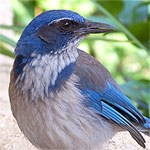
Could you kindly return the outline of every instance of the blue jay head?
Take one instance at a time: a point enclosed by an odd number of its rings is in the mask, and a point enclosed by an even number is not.
[[[75,47],[77,47],[77,46],[82,39],[87,35],[91,33],[98,33],[107,32],[112,30],[112,27],[106,24],[102,23],[98,23],[89,21],[83,18],[83,17],[76,13],[68,10],[50,10],[52,11],[47,11],[34,18],[25,29],[22,34],[17,44],[17,46],[15,50],[15,55],[31,56],[32,53],[37,54],[54,54],[61,53],[64,49],[68,47],[72,48],[71,45]]]

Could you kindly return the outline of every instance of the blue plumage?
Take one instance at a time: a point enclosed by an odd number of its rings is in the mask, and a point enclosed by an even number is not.
[[[86,149],[101,148],[104,142],[111,138],[116,133],[122,130],[127,130],[136,141],[143,147],[145,147],[145,141],[140,131],[150,136],[150,119],[143,116],[140,112],[124,94],[118,85],[104,66],[88,54],[76,48],[80,42],[87,35],[91,33],[99,33],[111,31],[112,27],[106,24],[93,22],[88,21],[78,14],[74,12],[66,10],[51,10],[43,13],[32,20],[23,32],[17,44],[15,51],[15,56],[16,56],[11,76],[9,91],[11,106],[13,114],[17,121],[19,126],[22,131],[32,144],[41,149]]]
[[[22,56],[24,55],[20,55],[16,57],[14,64],[14,75],[16,79],[20,73],[21,74],[23,71],[24,66],[33,60],[31,59],[33,58],[29,58]]]
[[[135,122],[140,124],[144,124],[145,122],[144,118],[143,117],[139,111],[138,111],[128,99],[129,98],[125,97],[122,93],[119,93],[116,89],[110,88],[112,89],[107,88],[101,93],[97,93],[93,91],[87,90],[82,91],[84,95],[88,98],[84,101],[86,101],[86,105],[88,102],[88,105],[85,106],[90,108],[94,110],[95,112],[96,113],[113,122],[129,131],[135,140],[139,141],[140,138],[142,140],[141,145],[144,146],[144,144],[143,144],[145,141],[143,137],[141,135],[136,129],[129,119]],[[129,108],[131,107],[132,109]],[[129,101],[129,103],[127,102]]]
[[[88,72],[88,76],[81,73],[81,74],[77,71],[76,75],[77,74],[79,75],[81,79],[81,83],[78,87],[81,91],[82,94],[85,95],[85,103],[86,107],[87,107],[94,110],[95,112],[96,113],[111,121],[128,130],[133,137],[138,142],[141,140],[140,144],[144,147],[144,140],[143,138],[138,132],[132,123],[136,123],[142,126],[146,126],[144,125],[148,123],[147,122],[144,118],[144,117],[128,98],[124,95],[112,80],[107,71],[99,64],[98,66],[88,67],[86,66],[89,66],[93,64],[92,62],[88,62],[86,65],[83,60],[82,64],[82,68],[84,66],[82,69],[82,72]],[[98,73],[99,77],[95,84],[95,80]],[[100,71],[104,70],[102,71],[106,73],[104,74],[103,75]],[[101,70],[97,68],[97,67],[101,68]],[[100,83],[96,85],[96,83]],[[82,53],[83,55],[83,52],[79,52]],[[85,57],[81,58],[84,59],[84,58]],[[99,89],[97,87],[98,85]],[[88,55],[87,58],[88,60]],[[102,84],[102,89],[101,87]]]
[[[29,26],[27,26],[22,35],[22,37],[25,37],[34,33],[38,30],[39,30],[40,27],[50,24],[55,21],[57,22],[58,20],[62,19],[66,19],[66,18],[70,20],[76,21],[78,23],[84,23],[85,21],[85,19],[83,17],[76,13],[69,10],[59,10],[59,13],[58,10],[49,10],[51,11],[47,11],[43,13],[38,16],[33,20],[30,22]]]
[[[57,91],[61,90],[61,86],[66,83],[64,82],[70,77],[70,73],[71,75],[74,69],[75,63],[72,63],[70,64],[66,67],[59,73],[55,82],[55,85],[53,86],[49,86],[49,91]]]
[[[44,54],[48,53],[53,52],[57,49],[57,51],[64,47],[69,41],[69,39],[71,39],[74,37],[71,32],[65,32],[61,33],[58,31],[56,30],[55,32],[55,27],[60,25],[56,22],[61,19],[65,20],[65,19],[74,21],[77,24],[83,24],[85,23],[85,19],[76,13],[71,12],[73,11],[65,10],[59,10],[59,14],[57,10],[53,10],[51,11],[47,11],[38,16],[33,20],[29,23],[29,24],[25,29],[17,44],[17,50],[15,50],[15,54],[16,56],[21,55],[29,55],[33,52],[39,51],[38,52],[38,54]],[[54,31],[54,32],[48,32],[49,30]],[[52,22],[55,26],[54,25],[53,27]],[[51,46],[48,45],[51,44]],[[43,37],[46,36],[45,38]],[[45,40],[46,42],[43,41]]]

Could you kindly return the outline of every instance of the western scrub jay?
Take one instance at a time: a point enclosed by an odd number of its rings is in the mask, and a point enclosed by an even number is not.
[[[87,20],[78,14],[68,10],[50,10],[52,11],[47,11],[34,18],[24,30],[17,44],[15,51],[15,59],[10,80],[9,93],[12,112],[21,130],[33,145],[41,149],[87,149],[102,148],[103,143],[107,141],[117,132],[127,130],[140,146],[145,147],[145,140],[138,130],[139,128],[148,135],[150,134],[150,119],[144,117],[123,92],[107,70],[103,65],[91,56],[83,51],[77,48],[78,44],[89,34],[94,33],[102,33],[114,30],[111,26],[103,23],[93,22]]]

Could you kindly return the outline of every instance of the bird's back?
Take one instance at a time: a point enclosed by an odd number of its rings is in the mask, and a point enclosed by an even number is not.
[[[78,49],[79,56],[76,62],[76,65],[74,73],[78,75],[80,79],[80,87],[89,89],[88,88],[92,89],[97,92],[101,92],[103,90],[107,83],[106,81],[111,82],[117,89],[121,91],[120,87],[118,85],[114,79],[112,77],[108,70],[97,60],[93,57],[87,53],[83,51]],[[95,86],[96,85],[98,86]]]
[[[99,62],[94,58],[88,54],[81,50],[78,50],[79,56],[77,60],[75,72],[75,74],[77,74],[80,79],[79,83],[80,83],[78,87],[86,98],[85,102],[86,106],[90,108],[94,108],[95,112],[100,115],[109,120],[113,121],[113,123],[117,123],[118,127],[118,131],[120,130],[119,126],[121,126],[123,130],[124,129],[128,130],[133,138],[142,146],[144,147],[144,143],[145,141],[139,131],[141,131],[149,136],[150,136],[150,120],[142,115],[138,110],[126,96],[125,96],[120,88],[107,69]],[[91,99],[88,101],[87,99]]]

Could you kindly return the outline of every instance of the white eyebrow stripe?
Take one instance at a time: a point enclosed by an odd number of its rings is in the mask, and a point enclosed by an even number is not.
[[[73,21],[73,19],[71,18],[59,18],[61,19],[56,19],[46,25],[51,25],[52,23],[61,21],[62,20],[68,20]],[[42,26],[44,26],[42,25],[40,26],[39,26],[34,30],[36,31]]]
[[[48,25],[52,24],[52,23],[61,21],[62,20],[68,20],[72,21],[74,19],[68,18],[61,18],[59,19],[53,20],[52,22],[48,23]]]

